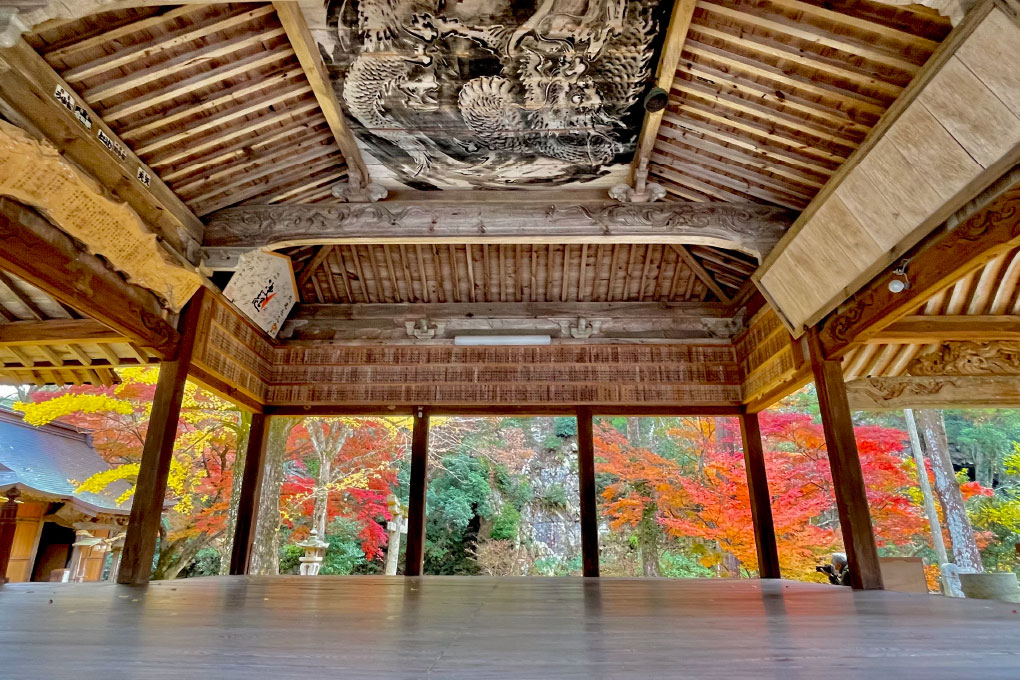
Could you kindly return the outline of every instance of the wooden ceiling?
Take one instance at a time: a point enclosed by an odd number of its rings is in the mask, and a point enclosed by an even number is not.
[[[693,201],[755,201],[803,209],[843,161],[851,154],[952,28],[947,19],[919,6],[896,7],[860,0],[833,3],[798,0],[698,0],[651,158],[651,174],[671,195]]]
[[[848,353],[843,361],[845,380],[867,377],[892,377],[905,375],[909,365],[916,357],[937,348],[942,340],[959,339],[977,341],[1002,338],[1004,328],[1012,328],[1012,337],[1020,332],[1020,248],[997,257],[931,298],[911,316],[889,326],[872,341]],[[942,321],[947,318],[959,319],[950,335],[944,322],[926,334],[926,319]]]
[[[114,370],[119,367],[153,363],[153,356],[145,349],[61,303],[37,288],[12,275],[0,271],[0,383],[15,384],[81,384],[110,385],[120,381]]]
[[[312,202],[330,197],[331,186],[346,176],[346,164],[276,13],[270,4],[179,5],[110,11],[69,22],[50,22],[26,37],[29,43],[198,216],[243,203]]]
[[[608,244],[441,245],[346,245],[301,247],[287,251],[293,257],[302,303],[454,303],[487,302],[730,302],[747,282],[756,265],[752,258],[737,252],[699,246]]]

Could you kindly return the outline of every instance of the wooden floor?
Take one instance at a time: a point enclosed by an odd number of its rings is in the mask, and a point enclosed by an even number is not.
[[[405,579],[401,577],[214,577],[152,584],[147,588],[94,584],[13,584],[0,588],[0,678],[119,678],[460,678],[476,680],[495,678],[558,680],[566,678],[775,678],[784,680],[865,677],[877,679],[1020,678],[1020,618],[1017,605],[883,592],[853,593],[846,588],[790,582],[436,577]]]

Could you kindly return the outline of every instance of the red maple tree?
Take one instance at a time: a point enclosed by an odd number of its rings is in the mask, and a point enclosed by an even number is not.
[[[666,456],[632,445],[622,433],[603,423],[596,429],[597,470],[611,479],[603,493],[602,511],[613,528],[635,527],[652,507],[660,527],[671,538],[695,539],[704,550],[702,564],[736,564],[744,571],[756,570],[756,553],[740,436],[735,421],[686,418],[666,433],[686,454]],[[781,566],[784,576],[815,579],[814,566],[841,547],[837,513],[822,428],[806,414],[763,413],[760,420]],[[912,464],[903,456],[904,433],[891,428],[865,427],[855,430],[876,534],[880,547],[924,542],[927,525],[920,508],[905,491],[914,486]]]

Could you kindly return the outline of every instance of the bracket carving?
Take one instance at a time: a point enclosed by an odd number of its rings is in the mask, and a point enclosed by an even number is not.
[[[912,376],[1020,376],[1020,341],[993,341],[988,343],[958,342],[945,343],[936,350],[919,356],[908,366],[907,371]]]

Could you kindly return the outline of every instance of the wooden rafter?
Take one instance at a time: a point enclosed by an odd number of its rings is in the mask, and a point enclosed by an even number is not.
[[[69,93],[74,90],[22,39],[13,47],[0,50],[0,60],[8,65],[0,81],[0,96],[44,134],[65,155],[94,176],[108,189],[130,205],[182,258],[202,240],[203,226],[197,217],[143,161],[139,159],[95,111],[82,101],[77,102],[91,120],[92,130],[86,128],[53,96],[58,87]],[[98,138],[96,130],[101,128],[112,144],[119,144],[124,150],[124,160],[113,154]],[[140,168],[150,175],[150,186],[145,186],[137,177]]]
[[[36,321],[22,321],[0,324],[0,346],[6,347],[22,345],[32,346],[63,345],[77,343],[124,343],[126,338],[98,322],[86,319],[71,320],[53,319]]]
[[[690,252],[685,246],[673,244],[673,247],[684,262],[707,287],[724,303],[729,303],[731,300],[730,296],[722,289],[712,276]]]
[[[370,177],[359,150],[334,93],[334,87],[327,74],[316,43],[312,36],[298,2],[287,2],[280,1],[272,3],[295,51],[324,115],[345,158],[351,175],[360,185],[367,185]]]
[[[656,86],[669,92],[675,76],[696,4],[696,0],[675,0],[656,73]],[[642,162],[648,162],[655,144],[664,111],[646,113],[632,167],[632,175],[640,166]]]

